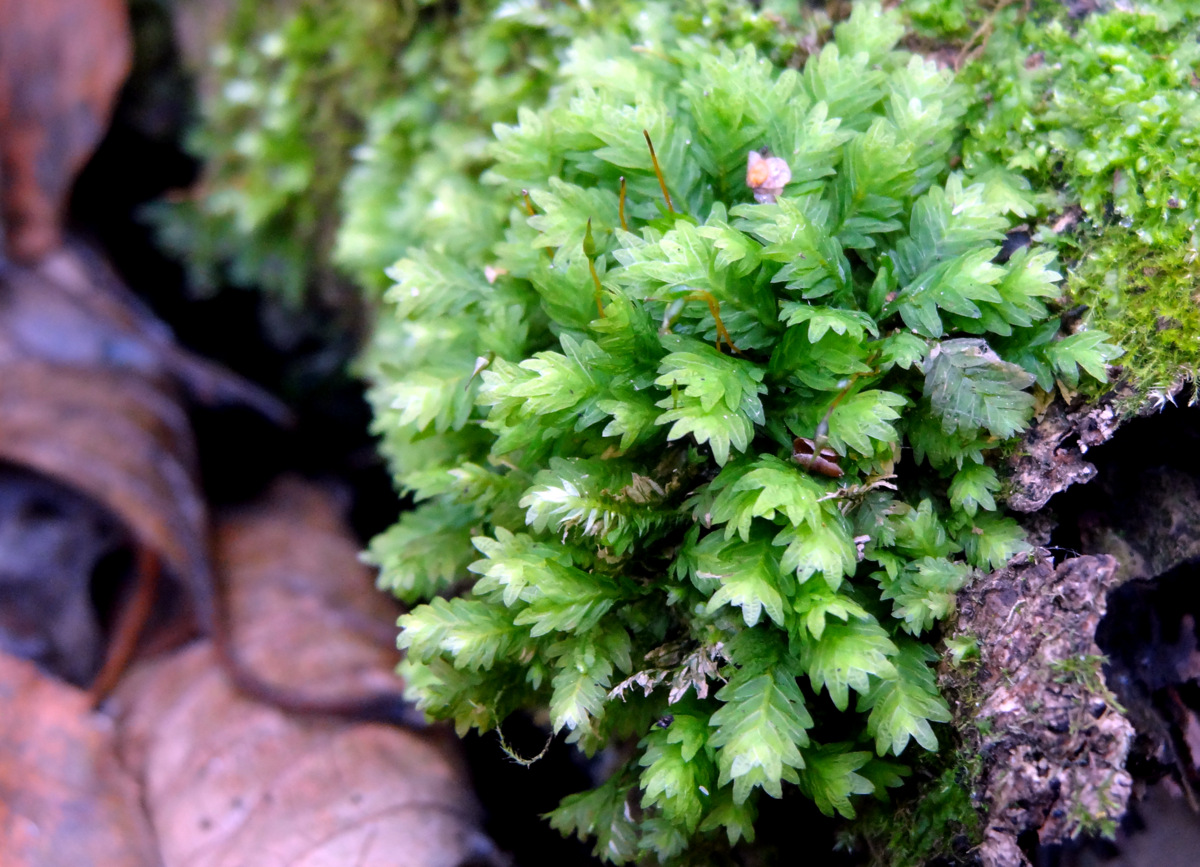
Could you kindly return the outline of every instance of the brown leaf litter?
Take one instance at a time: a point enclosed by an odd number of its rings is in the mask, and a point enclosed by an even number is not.
[[[119,89],[131,68],[133,48],[125,0],[0,0],[0,138],[0,221],[4,234],[0,262],[6,256],[21,262],[34,262],[61,244],[62,224],[72,183],[106,131]]]
[[[402,865],[502,864],[504,860],[478,828],[479,813],[464,770],[445,731],[416,732],[383,724],[296,716],[243,697],[225,677],[211,641],[202,641],[141,665],[115,695],[122,756],[144,788],[145,802],[166,862],[180,867]],[[229,588],[234,636],[246,660],[274,682],[310,688],[329,695],[394,686],[394,643],[380,640],[395,619],[390,604],[373,589],[370,572],[357,561],[357,543],[344,529],[329,498],[311,486],[292,481],[278,484],[265,502],[220,523],[215,554]]]
[[[112,719],[92,712],[88,694],[39,671],[32,663],[0,654],[0,702],[5,710],[0,716],[0,861],[7,867],[151,867],[161,863],[153,832],[142,808],[138,785],[117,760]]]

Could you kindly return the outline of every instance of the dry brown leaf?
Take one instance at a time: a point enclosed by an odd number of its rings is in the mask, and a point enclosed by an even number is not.
[[[500,863],[490,841],[478,829],[477,808],[460,763],[443,731],[420,733],[380,724],[300,717],[245,699],[228,684],[209,642],[201,642],[167,658],[144,665],[118,691],[124,757],[145,787],[145,800],[167,864],[177,867],[234,867],[380,865],[392,867]],[[329,498],[310,486],[287,481],[277,486],[265,505],[248,510],[222,524],[217,533],[217,559],[229,588],[235,639],[241,654],[274,680],[330,696],[375,689],[396,689],[394,650],[377,640],[380,625],[389,628],[395,614],[373,588],[370,573],[357,562],[357,544],[343,527]]]
[[[239,511],[220,523],[214,535],[215,565],[226,587],[232,634],[239,654],[256,672],[273,681],[323,696],[401,688],[393,671],[400,657],[395,647],[395,622],[399,612],[374,586],[374,573],[359,561],[359,542],[350,534],[331,495],[310,484],[287,478],[277,481],[262,504]]]
[[[192,480],[193,446],[186,417],[175,401],[136,374],[49,364],[38,361],[11,361],[0,367],[0,458],[37,470],[92,497],[123,521],[138,542],[158,552],[176,575],[186,582],[201,580],[207,575],[205,507]]]
[[[194,449],[187,417],[171,394],[137,372],[8,358],[0,367],[0,457],[49,477],[91,498],[125,527],[142,562],[149,551],[183,584],[200,625],[211,633],[218,624],[208,553],[206,508],[194,480]],[[118,676],[135,644],[141,621],[137,618],[117,617],[129,629],[118,633],[111,647],[120,651],[104,666],[98,688],[106,691]],[[42,620],[46,634],[36,638],[43,643],[62,643],[56,631],[63,616],[49,609]],[[90,603],[89,575],[78,589],[85,604]],[[116,588],[100,587],[98,594],[112,594]],[[70,677],[74,672],[57,666],[56,672]],[[58,604],[66,606],[72,597],[64,595]],[[44,584],[54,566],[47,562]]]
[[[222,367],[180,348],[170,330],[128,289],[101,256],[74,238],[65,245],[32,266],[9,265],[0,272],[0,362],[40,360],[51,364],[138,374],[172,394],[180,387],[202,404],[239,403],[250,406],[281,425],[293,421],[289,410],[276,399]]]
[[[30,663],[0,654],[0,773],[0,861],[7,867],[147,867],[160,864],[153,835],[140,807],[138,787],[122,768],[114,752],[111,719],[90,711],[87,694],[42,674]]]
[[[46,254],[60,244],[63,218],[71,185],[105,132],[120,87],[132,66],[132,42],[124,0],[0,0],[0,222],[4,229],[4,253],[19,261],[32,261]]]
[[[137,549],[156,554],[171,575],[182,582],[202,630],[219,635],[221,623],[212,581],[206,508],[195,480],[196,457],[190,426],[178,392],[181,385],[198,396],[215,400],[242,400],[281,420],[287,409],[232,374],[175,346],[169,330],[140,305],[101,259],[74,241],[31,267],[12,265],[0,270],[0,458],[33,469],[93,498],[127,528]],[[240,683],[252,689],[253,677],[243,672]]]

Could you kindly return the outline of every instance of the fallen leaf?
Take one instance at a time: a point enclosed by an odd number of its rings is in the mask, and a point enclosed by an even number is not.
[[[0,271],[0,362],[41,360],[51,364],[138,374],[173,395],[179,388],[203,404],[245,404],[282,426],[292,423],[291,412],[280,401],[228,370],[179,347],[171,331],[123,283],[100,254],[73,238],[33,266],[11,264]]]
[[[68,196],[75,178],[106,131],[119,89],[132,63],[132,40],[124,0],[0,0],[0,149],[0,223],[4,228],[4,252],[16,261],[34,261],[59,245]]]
[[[32,663],[0,654],[0,752],[0,859],[6,867],[147,867],[160,864],[153,835],[140,806],[138,786],[122,768],[115,753],[111,719],[90,710],[87,694],[39,672]]]
[[[180,388],[207,400],[248,402],[281,422],[288,415],[287,408],[236,376],[175,346],[170,331],[137,301],[102,259],[74,240],[33,266],[10,265],[0,270],[0,458],[34,470],[90,497],[128,529],[133,547],[156,554],[172,577],[183,585],[201,630],[219,635],[222,621],[210,570],[207,509],[196,481],[196,453]],[[253,688],[255,679],[229,654],[224,658],[244,687]],[[47,626],[56,619],[47,611]]]
[[[840,457],[832,448],[822,447],[819,455],[815,453],[817,444],[810,438],[795,438],[793,444],[793,452],[792,459],[797,463],[809,471],[836,478],[840,477],[845,473],[838,464]]]
[[[293,477],[278,480],[261,503],[235,512],[219,523],[214,534],[214,562],[225,586],[232,636],[239,655],[261,676],[320,697],[381,690],[397,691],[403,686],[393,671],[400,658],[395,643],[395,622],[399,614],[391,600],[374,587],[374,572],[359,561],[360,542],[349,532],[331,494]]]
[[[208,573],[205,507],[193,481],[194,447],[185,413],[170,397],[135,374],[26,361],[11,361],[0,367],[0,458],[31,468],[79,490],[110,510],[126,525],[137,542],[159,552],[177,577],[190,587],[205,579]]]
[[[374,723],[296,716],[246,698],[234,690],[221,669],[212,642],[204,641],[138,668],[116,693],[124,758],[143,783],[147,807],[166,861],[174,867],[259,867],[266,865],[430,867],[505,863],[478,826],[479,812],[452,742],[442,728],[421,732]],[[264,503],[223,521],[216,532],[216,560],[228,585],[234,637],[240,654],[271,679],[333,697],[354,689],[397,688],[394,648],[378,639],[396,617],[357,558],[357,543],[344,527],[330,498],[311,486],[292,481],[280,483]]]

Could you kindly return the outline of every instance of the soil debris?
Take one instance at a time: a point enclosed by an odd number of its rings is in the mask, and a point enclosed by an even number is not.
[[[1096,468],[1082,457],[1089,449],[1110,439],[1120,423],[1120,416],[1110,400],[1071,409],[1056,400],[1051,403],[1042,417],[1031,426],[1008,462],[1011,472],[1007,505],[1017,512],[1035,512],[1044,507],[1053,495],[1073,485],[1090,481],[1096,474]]]
[[[955,723],[983,762],[975,796],[986,808],[986,825],[979,855],[985,867],[1018,867],[1030,863],[1022,847],[1032,831],[1042,845],[1064,842],[1080,833],[1115,829],[1131,793],[1131,778],[1124,766],[1135,732],[1102,679],[1102,655],[1093,638],[1105,610],[1106,593],[1116,581],[1117,563],[1112,557],[1079,556],[1054,566],[1047,551],[1039,548],[1032,562],[1007,567],[984,577],[959,594],[959,616],[952,635],[975,638],[981,651],[977,665],[959,670],[943,664],[942,685],[959,697]]]

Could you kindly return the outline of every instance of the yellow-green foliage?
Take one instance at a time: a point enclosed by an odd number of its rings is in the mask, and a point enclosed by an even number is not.
[[[503,218],[503,207],[479,192],[478,184],[493,123],[515,121],[518,106],[543,100],[561,51],[576,32],[636,33],[662,26],[716,37],[733,46],[753,42],[773,56],[793,56],[800,40],[815,44],[817,25],[801,18],[793,3],[766,3],[761,14],[748,6],[707,0],[649,13],[637,2],[566,3],[484,0],[397,2],[393,0],[235,0],[225,43],[219,45],[199,107],[201,121],[188,141],[191,151],[206,162],[197,197],[155,209],[163,243],[185,257],[194,287],[203,290],[227,283],[258,287],[299,304],[316,291],[326,302],[344,300],[340,277],[373,293],[389,284],[382,271],[414,244],[437,243],[443,234],[484,246]]]
[[[630,745],[629,759],[595,790],[570,797],[551,816],[556,828],[596,840],[596,854],[612,862],[676,861],[753,837],[757,801],[794,785],[824,812],[853,818],[857,800],[899,784],[913,751],[938,747],[934,725],[950,718],[934,682],[932,637],[974,569],[992,569],[1029,550],[1018,524],[1000,514],[988,453],[1024,428],[1033,412],[1032,385],[1101,377],[1116,351],[1099,331],[1063,335],[1045,303],[1060,294],[1052,253],[1038,246],[996,261],[1007,227],[1034,210],[1023,178],[1002,168],[957,169],[971,94],[936,65],[894,47],[903,32],[899,17],[865,3],[800,70],[771,62],[752,37],[737,51],[716,41],[728,31],[680,28],[684,16],[647,3],[630,30],[584,33],[565,46],[543,104],[521,107],[514,124],[496,125],[487,172],[436,217],[446,225],[396,263],[370,356],[378,428],[398,481],[420,504],[371,545],[385,584],[410,603],[434,596],[401,620],[410,695],[433,716],[454,719],[460,729],[498,727],[514,709],[546,708],[552,726],[589,753],[615,741]],[[765,148],[788,164],[790,180],[759,201],[747,183],[748,154]],[[795,437],[828,446],[842,476],[819,475],[793,456]],[[476,218],[482,208],[500,217],[489,229]]]
[[[1129,352],[1122,361],[1140,399],[1166,392],[1175,381],[1193,378],[1200,367],[1200,320],[1196,312],[1200,200],[1200,4],[1193,2],[1129,2],[1072,21],[1060,3],[1035,3],[1027,14],[1023,5],[934,2],[917,3],[912,11],[929,27],[956,25],[959,36],[982,24],[987,46],[963,71],[962,79],[975,88],[978,101],[970,114],[971,136],[964,145],[964,164],[978,169],[994,164],[1022,171],[1039,191],[1039,240],[1056,247],[1069,269],[1066,287],[1074,304],[1087,306],[1083,320],[1112,334]]]
[[[658,2],[396,4],[301,1],[237,32],[196,146],[215,161],[192,221],[171,224],[198,261],[298,298],[339,267],[372,299],[385,298],[362,369],[370,374],[378,433],[397,480],[420,504],[371,546],[386,585],[408,601],[433,600],[404,619],[411,693],[430,713],[488,729],[519,707],[546,707],[553,725],[590,751],[616,740],[637,748],[601,787],[571,799],[552,815],[556,827],[592,838],[609,861],[663,860],[753,837],[756,800],[794,784],[826,812],[851,816],[864,795],[896,785],[915,746],[933,748],[948,712],[933,683],[931,641],[973,568],[990,569],[1027,548],[1018,526],[999,512],[990,454],[1029,420],[1033,385],[1098,391],[1118,338],[1129,350],[1122,363],[1144,395],[1200,368],[1195,278],[1200,172],[1196,158],[1198,36],[1194,2],[1130,3],[1074,21],[1063,3],[912,0],[895,14],[862,4],[836,34],[792,3]],[[909,843],[894,835],[889,852],[922,861],[954,828],[971,826],[952,762],[941,794],[913,807]],[[748,153],[767,147],[793,174],[777,202],[756,203],[745,182]],[[819,477],[792,458],[793,436],[832,447],[845,476]],[[895,47],[898,42],[963,60],[958,75]],[[1034,246],[997,260],[1006,230],[1028,226]],[[643,132],[653,141],[672,205],[668,208]],[[1064,334],[1058,315],[1078,303],[1087,307]]]
[[[228,283],[262,288],[297,303],[311,286],[321,289],[328,300],[338,297],[329,259],[338,227],[340,188],[370,113],[402,84],[401,55],[418,22],[417,9],[391,0],[357,0],[353,3],[333,3],[316,0],[270,3],[243,0],[229,13],[227,41],[216,47],[199,104],[203,121],[189,137],[189,148],[205,161],[204,177],[197,198],[157,208],[154,216],[165,244],[184,256],[194,288],[203,291]],[[434,31],[449,29],[432,18],[424,24]]]

